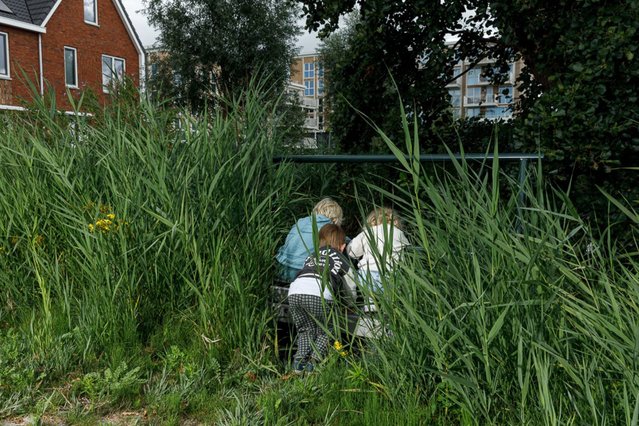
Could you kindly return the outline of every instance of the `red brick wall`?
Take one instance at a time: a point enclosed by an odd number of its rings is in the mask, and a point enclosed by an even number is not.
[[[83,0],[63,0],[47,24],[47,33],[42,35],[43,45],[43,76],[55,89],[59,109],[67,111],[70,107],[66,94],[64,68],[64,46],[72,47],[77,50],[78,85],[81,90],[90,86],[105,102],[107,98],[102,92],[102,54],[125,59],[126,74],[139,84],[139,56],[118,13],[112,0],[97,0],[98,8],[98,27],[84,22]],[[69,89],[75,96],[79,95],[80,89]]]
[[[9,45],[10,73],[10,79],[0,79],[0,105],[7,105],[20,106],[23,100],[31,100],[32,94],[24,80],[24,76],[20,67],[36,86],[39,90],[38,33],[0,25],[0,32],[8,33]]]

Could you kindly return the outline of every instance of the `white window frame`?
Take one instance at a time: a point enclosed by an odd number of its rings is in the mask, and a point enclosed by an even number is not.
[[[114,67],[115,60],[119,60],[123,62],[122,75],[123,76],[115,78],[117,80],[124,77],[126,73],[126,59],[119,57],[111,56],[113,55],[101,54],[101,60],[100,64],[102,76],[102,85],[103,93],[110,93],[109,88],[113,83],[114,79],[114,72],[115,66]],[[109,58],[111,62],[110,73],[110,77],[109,81],[105,83],[105,76],[103,71],[102,73],[102,66],[105,58]]]
[[[315,87],[314,80],[306,80],[304,81],[305,89],[304,96],[315,96]]]
[[[4,47],[6,63],[6,74],[0,74],[0,79],[10,79],[10,64],[9,43],[9,34],[4,32],[0,32],[0,35],[4,36]]]
[[[77,59],[77,49],[69,46],[64,46],[64,54],[63,58],[64,64],[64,74],[65,86],[68,88],[77,89],[79,86]],[[74,55],[74,71],[75,83],[76,84],[72,85],[67,82],[67,67],[66,54],[67,50],[73,51]]]
[[[308,62],[304,63],[304,79],[314,79],[315,75],[315,62]]]
[[[84,22],[90,25],[92,25],[99,26],[98,21],[98,0],[91,0],[93,3],[95,21],[93,21],[87,20],[86,16],[85,9],[83,8]],[[88,1],[87,0],[83,0],[83,5],[84,7],[84,2]]]

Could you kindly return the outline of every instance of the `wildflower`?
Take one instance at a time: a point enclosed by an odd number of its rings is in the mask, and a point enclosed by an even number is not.
[[[94,232],[95,227],[94,224],[88,224],[88,228],[90,232]]]
[[[348,355],[348,352],[345,350],[343,345],[337,340],[335,340],[333,346],[334,349],[338,352],[340,356],[345,357]]]
[[[115,214],[111,213],[107,214],[106,217],[110,220],[114,220],[115,218]]]

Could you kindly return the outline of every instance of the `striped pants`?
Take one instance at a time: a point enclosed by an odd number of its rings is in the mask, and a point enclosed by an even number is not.
[[[328,317],[332,303],[318,296],[302,294],[293,294],[288,296],[290,312],[298,334],[298,343],[297,350],[294,356],[294,361],[298,363],[305,363],[309,361],[317,362],[326,356],[328,349],[329,337],[327,333],[330,327]]]

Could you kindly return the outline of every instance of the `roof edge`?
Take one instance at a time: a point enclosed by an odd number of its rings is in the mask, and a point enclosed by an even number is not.
[[[40,25],[44,28],[55,12],[59,6],[62,1],[63,0],[57,0],[56,2],[50,10]]]
[[[124,6],[120,0],[112,0],[121,19],[139,55],[139,82],[140,88],[143,88],[145,79],[146,67],[145,63],[146,61],[145,51],[141,41]]]
[[[10,18],[4,17],[0,17],[0,24],[29,31],[40,33],[46,33],[46,29],[40,26]]]

